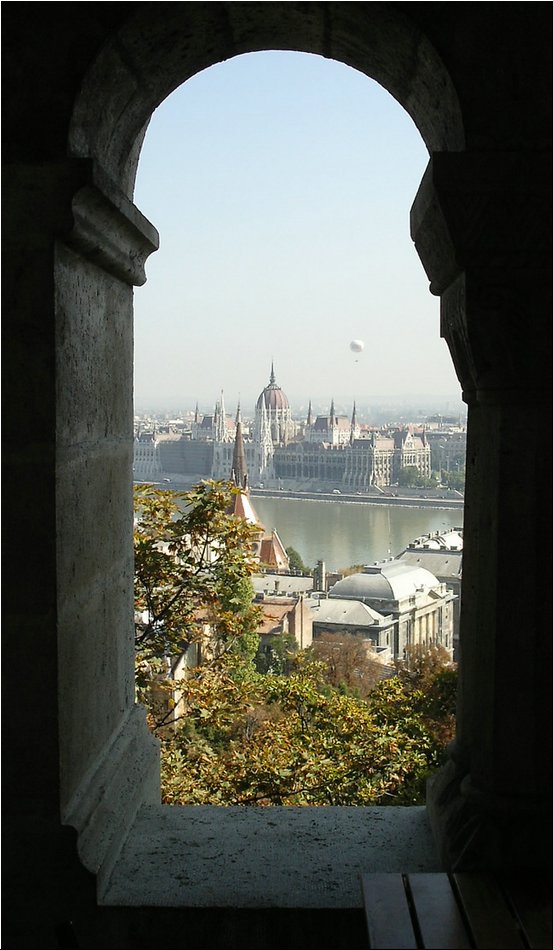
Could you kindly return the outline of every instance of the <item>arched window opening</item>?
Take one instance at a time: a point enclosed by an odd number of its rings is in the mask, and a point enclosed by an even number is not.
[[[441,622],[431,645],[450,664],[452,627],[442,606],[458,595],[428,571],[422,585],[415,565],[400,564],[414,587],[408,601],[396,593],[380,604],[360,596],[337,604],[329,588],[345,574],[400,554],[414,538],[462,524],[461,494],[456,492],[454,508],[430,450],[443,417],[452,430],[464,435],[464,413],[458,384],[445,343],[439,339],[438,301],[432,297],[408,232],[408,211],[429,155],[407,113],[378,84],[343,64],[304,54],[273,51],[238,57],[193,76],[158,107],[148,127],[139,163],[134,200],[161,232],[161,248],[148,262],[148,283],[135,294],[135,408],[134,479],[168,491],[185,491],[205,479],[233,479],[238,432],[248,517],[255,518],[262,534],[251,591],[257,616],[249,619],[250,642],[243,657],[239,696],[234,665],[229,684],[212,673],[230,661],[218,638],[217,616],[174,620],[184,632],[156,622],[166,609],[153,590],[155,576],[140,586],[138,625],[140,682],[146,667],[165,687],[140,691],[162,745],[162,800],[187,804],[359,804],[422,803],[427,773],[412,761],[419,787],[365,786],[354,761],[340,775],[320,749],[299,769],[296,758],[307,724],[282,692],[291,685],[317,691],[321,674],[358,716],[366,712],[366,699],[378,681],[394,676],[396,661],[403,661],[408,616],[420,632],[409,649],[429,652],[428,611]],[[319,560],[326,562],[325,622],[311,572]],[[167,652],[176,638],[186,649],[160,668],[148,641]],[[304,554],[304,576],[295,582],[286,551],[290,546]],[[309,729],[332,731],[320,708]],[[301,680],[298,664],[317,660],[320,665]],[[402,473],[410,467],[419,486],[403,488]],[[166,599],[182,586],[178,568]],[[330,616],[347,603],[352,617]],[[255,672],[266,675],[253,686],[249,681]],[[302,525],[298,502],[308,513]],[[273,759],[271,775],[261,763]],[[436,768],[436,750],[427,753]]]

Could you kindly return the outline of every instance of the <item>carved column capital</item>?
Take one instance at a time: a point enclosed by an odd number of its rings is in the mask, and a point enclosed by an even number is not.
[[[441,296],[441,335],[448,343],[461,385],[467,394],[493,390],[518,391],[541,386],[548,377],[549,349],[542,330],[549,322],[551,241],[550,214],[551,176],[547,156],[494,153],[434,153],[424,175],[411,212],[411,234],[430,282],[431,293]]]
[[[87,259],[131,286],[140,286],[146,282],[145,263],[150,254],[159,248],[159,236],[157,230],[141,213],[138,209],[110,180],[97,166],[93,164],[91,181],[76,192],[72,204],[74,225],[66,239],[67,244]]]
[[[464,271],[474,268],[482,269],[488,273],[514,267],[532,270],[550,269],[551,251],[551,170],[549,157],[541,154],[444,152],[432,154],[411,210],[411,235],[431,284],[430,291],[438,296]]]

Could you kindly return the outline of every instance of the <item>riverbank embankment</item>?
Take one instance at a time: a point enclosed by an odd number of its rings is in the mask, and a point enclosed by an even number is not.
[[[266,488],[249,488],[252,497],[262,497],[286,500],[309,500],[347,504],[358,504],[382,506],[394,506],[418,508],[464,509],[464,497],[456,492],[426,490],[420,494],[414,489],[403,492],[384,492],[376,490],[360,493],[349,493],[341,491],[318,491]],[[157,489],[173,491],[189,491],[200,479],[166,478],[161,481],[146,481]]]
[[[441,494],[435,495],[419,495],[368,493],[344,493],[309,491],[297,491],[285,489],[266,489],[252,488],[249,493],[254,497],[324,501],[336,503],[381,505],[379,506],[398,506],[420,508],[464,509],[464,498]]]

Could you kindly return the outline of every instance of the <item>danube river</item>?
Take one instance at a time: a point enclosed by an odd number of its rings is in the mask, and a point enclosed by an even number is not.
[[[256,510],[267,530],[276,529],[285,547],[294,547],[308,567],[315,567],[317,560],[323,560],[330,571],[337,571],[355,564],[371,564],[384,558],[398,555],[413,539],[427,533],[463,526],[463,509],[422,508],[376,505],[329,500],[260,497],[256,495],[252,500]]]

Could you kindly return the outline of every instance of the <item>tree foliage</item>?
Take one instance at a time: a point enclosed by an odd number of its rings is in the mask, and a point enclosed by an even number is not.
[[[464,467],[457,471],[450,471],[442,469],[441,474],[441,483],[448,488],[461,491],[464,491],[465,485],[465,470]]]
[[[232,514],[233,485],[209,481],[185,493],[163,492],[144,485],[136,490],[135,587],[138,698],[149,707],[149,724],[161,740],[163,800],[167,803],[207,804],[304,805],[406,804],[423,803],[426,776],[440,764],[452,733],[455,674],[445,666],[443,655],[409,656],[393,678],[379,682],[364,647],[360,654],[358,638],[347,638],[338,652],[335,641],[324,639],[318,650],[295,651],[283,643],[282,663],[259,664],[257,627],[261,611],[254,603],[250,574],[258,567],[252,554],[257,532]],[[187,668],[184,677],[176,678],[174,660],[198,642],[204,646],[203,663]],[[371,672],[370,688],[361,685],[363,670]]]
[[[257,567],[253,554],[257,529],[232,513],[233,496],[237,490],[231,483],[206,481],[187,492],[163,491],[148,485],[135,486],[134,568],[135,572],[135,632],[139,699],[148,702],[148,692],[154,681],[161,690],[160,680],[166,680],[174,658],[185,654],[192,644],[206,646],[207,638],[210,658],[227,653],[232,657],[236,671],[243,671],[244,663],[252,664],[258,645],[256,629],[261,610],[253,604],[253,589],[249,577]]]
[[[362,572],[366,566],[363,564],[355,564],[344,568],[340,568],[338,573],[345,577],[353,575]]]
[[[423,475],[415,465],[409,465],[401,468],[398,474],[398,485],[404,487],[433,488],[437,487],[438,481],[434,472],[431,477]]]
[[[135,486],[135,507],[136,519],[134,535],[136,642],[142,653],[154,656],[184,647],[194,641],[200,627],[206,621],[213,624],[220,640],[242,635],[245,626],[250,626],[256,612],[252,604],[252,588],[248,579],[257,567],[253,554],[255,531],[247,522],[231,513],[232,494],[238,490],[228,482],[202,482],[189,492],[162,491],[147,485]]]
[[[444,737],[437,734],[428,715],[424,690],[415,690],[398,677],[379,683],[366,701],[327,687],[323,665],[305,658],[289,676],[268,675],[239,685],[219,670],[186,681],[187,720],[166,749],[163,761],[164,799],[167,803],[277,805],[363,805],[422,804],[427,776],[444,761]]]
[[[362,697],[367,696],[384,674],[383,666],[378,660],[369,642],[361,637],[346,633],[323,633],[313,641],[310,651],[323,665],[325,679],[327,683],[343,692],[349,692]]]
[[[263,649],[259,648],[255,658],[255,665],[258,672],[265,674],[269,673],[282,674],[286,674],[290,672],[294,664],[294,657],[298,650],[298,645],[296,639],[292,634],[283,633],[278,636],[273,638],[273,642]]]
[[[290,546],[286,548],[286,554],[287,554],[291,571],[304,575],[311,575],[311,569],[305,565],[298,551],[294,547]]]

